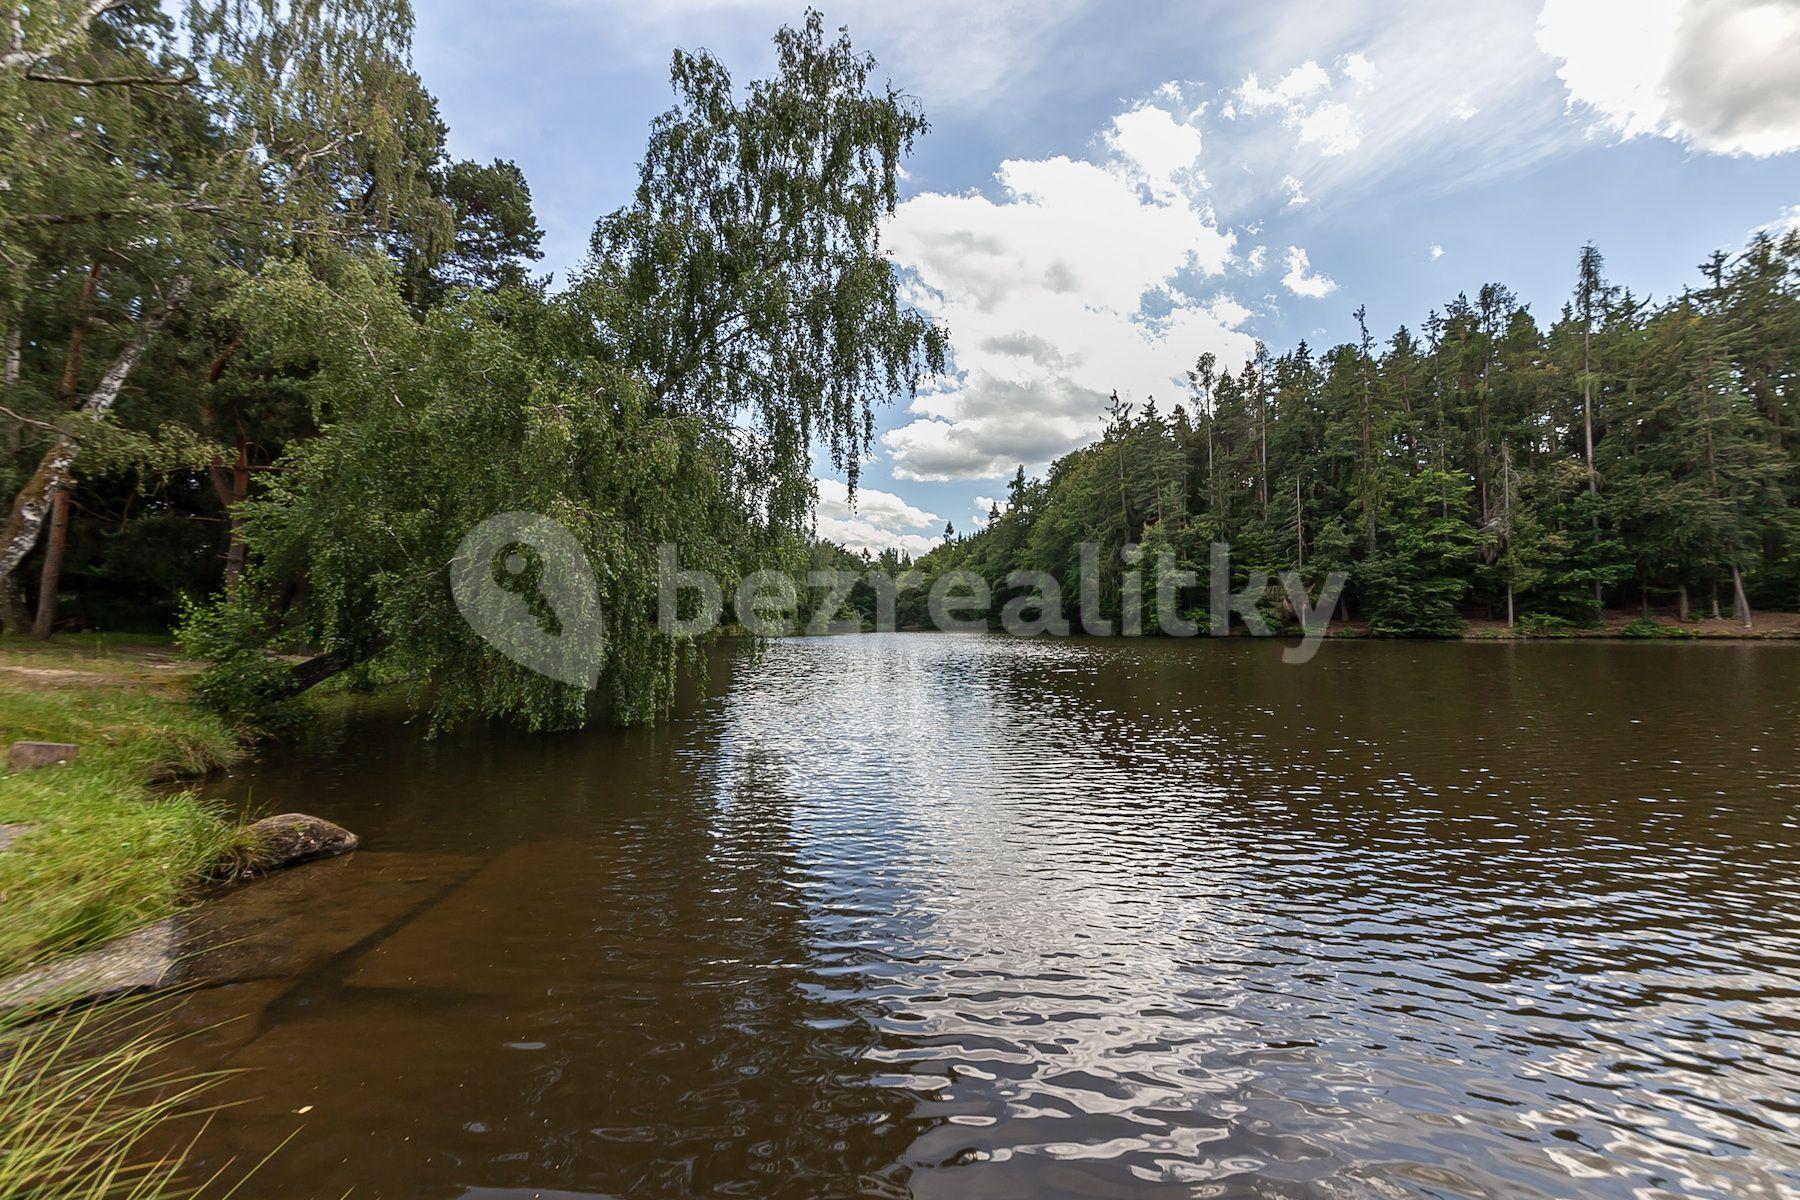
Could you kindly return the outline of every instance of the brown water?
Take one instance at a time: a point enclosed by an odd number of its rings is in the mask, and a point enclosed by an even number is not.
[[[662,731],[539,738],[485,732],[425,743],[414,729],[366,712],[319,728],[231,786],[264,810],[311,810],[360,831],[365,851],[242,891],[207,916],[241,942],[232,985],[203,990],[186,1011],[193,1024],[236,1018],[191,1043],[192,1063],[247,1068],[200,1153],[213,1166],[297,1135],[247,1189],[255,1197],[906,1196],[933,1197],[1800,1196],[1800,646],[1331,644],[1311,667],[1284,666],[1273,644],[1019,642],[977,636],[903,635],[780,643],[758,661],[721,662],[712,692]]]

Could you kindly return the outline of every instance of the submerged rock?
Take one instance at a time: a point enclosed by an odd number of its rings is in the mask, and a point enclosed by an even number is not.
[[[54,962],[0,982],[0,1010],[49,1008],[84,1000],[108,998],[134,992],[150,991],[165,987],[175,979],[179,966],[178,918],[169,918],[109,942],[97,949]]]
[[[254,847],[254,864],[257,871],[265,872],[274,871],[316,860],[350,853],[358,848],[359,840],[355,834],[331,822],[303,814],[285,814],[266,818],[250,826],[248,832]]]
[[[68,764],[76,759],[80,752],[80,745],[25,741],[12,743],[8,756],[8,767],[14,771],[27,771]]]

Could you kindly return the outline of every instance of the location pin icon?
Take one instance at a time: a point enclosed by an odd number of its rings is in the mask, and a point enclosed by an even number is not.
[[[539,514],[504,513],[484,521],[463,539],[451,564],[452,593],[458,609],[471,628],[505,657],[553,680],[592,691],[597,684],[605,651],[604,626],[595,575],[585,550],[564,526]],[[534,606],[530,599],[534,590],[541,603]]]

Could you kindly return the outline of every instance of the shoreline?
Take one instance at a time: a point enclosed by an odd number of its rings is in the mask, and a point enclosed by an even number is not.
[[[247,746],[241,734],[191,702],[190,687],[201,666],[182,658],[167,639],[150,636],[93,634],[65,636],[50,643],[0,638],[0,744],[24,740],[80,744],[82,755],[71,765],[9,773],[0,791],[0,895],[10,915],[0,932],[0,979],[96,946],[179,912],[223,876],[238,873],[252,856],[246,822],[170,784],[201,780],[242,760]],[[1730,619],[1681,622],[1672,614],[1652,618],[1652,626],[1634,611],[1610,613],[1593,628],[1510,628],[1500,621],[1474,620],[1458,635],[1436,638],[1390,638],[1372,633],[1365,622],[1333,623],[1324,640],[1466,643],[1622,642],[1800,642],[1800,614],[1766,612],[1749,631]],[[1283,630],[1272,641],[1298,636],[1297,630]]]
[[[0,926],[0,979],[13,976],[139,930],[183,909],[209,883],[242,866],[252,855],[246,828],[194,792],[166,786],[204,778],[243,759],[245,746],[238,733],[187,700],[196,665],[179,658],[164,638],[90,635],[42,643],[0,638],[0,740],[67,743],[80,746],[79,756],[67,765],[8,772],[0,786],[0,824],[10,831],[0,855],[0,898],[8,917]]]

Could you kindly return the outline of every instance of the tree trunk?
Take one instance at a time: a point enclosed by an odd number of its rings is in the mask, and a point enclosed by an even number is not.
[[[1754,628],[1753,616],[1747,597],[1740,568],[1734,559],[1731,566],[1734,594],[1735,614],[1747,630]]]
[[[1715,578],[1711,584],[1710,609],[1712,620],[1722,620],[1718,591],[1718,584]]]
[[[22,374],[22,347],[23,335],[22,312],[16,308],[7,332],[4,366],[4,388],[10,402],[10,394],[19,382]],[[15,454],[23,447],[24,422],[8,418],[6,422],[5,447],[7,452]]]
[[[79,447],[67,436],[59,438],[45,453],[36,471],[16,496],[10,513],[0,530],[0,588],[33,549],[49,512],[55,489],[66,483]],[[184,282],[172,290],[169,306],[140,320],[137,332],[80,407],[81,412],[103,419],[111,411],[129,375],[186,287]]]
[[[0,622],[8,635],[22,636],[32,622],[24,598],[16,580],[9,578],[0,583]]]
[[[1591,326],[1584,328],[1583,349],[1583,395],[1585,454],[1590,495],[1597,498],[1599,493],[1599,482],[1596,464],[1593,422],[1593,391],[1591,373]],[[1594,541],[1597,546],[1601,537],[1600,516],[1597,510],[1592,517]],[[1603,609],[1604,601],[1602,585],[1598,579],[1593,584],[1595,603]]]
[[[1509,629],[1516,628],[1515,593],[1514,586],[1509,582],[1507,589],[1507,624]]]
[[[71,504],[71,486],[65,483],[55,488],[44,557],[41,570],[33,637],[40,641],[48,641],[53,634],[57,617],[57,598],[66,546]]]
[[[235,465],[232,477],[232,499],[228,510],[229,540],[225,574],[225,585],[228,592],[235,591],[243,570],[246,558],[246,546],[244,535],[243,503],[247,498],[249,487],[248,444],[240,432]]]
[[[1684,580],[1679,585],[1679,619],[1683,622],[1687,622],[1690,617],[1691,607],[1689,591]]]

